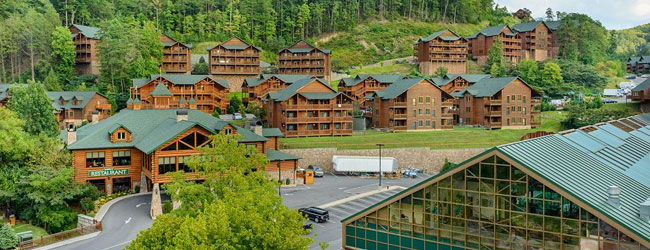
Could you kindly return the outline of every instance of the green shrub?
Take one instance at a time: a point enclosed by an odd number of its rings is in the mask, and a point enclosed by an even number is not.
[[[170,200],[166,200],[163,204],[163,213],[165,214],[171,212],[173,209],[173,205],[171,201]]]
[[[82,199],[81,198],[80,204],[83,211],[87,213],[90,211],[92,211],[95,209],[95,205],[93,200],[91,199],[92,198],[86,197]]]
[[[17,245],[18,243],[18,238],[15,233],[13,229],[7,224],[2,223],[1,225],[0,223],[0,249],[11,249]]]

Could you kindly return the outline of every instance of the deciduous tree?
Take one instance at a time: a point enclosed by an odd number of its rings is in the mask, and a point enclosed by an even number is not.
[[[51,101],[47,95],[45,89],[40,83],[30,82],[27,87],[13,86],[10,91],[11,95],[7,107],[11,110],[17,113],[19,118],[25,121],[24,126],[25,131],[35,135],[42,134],[51,137],[56,137],[59,133],[57,122],[55,118]]]
[[[74,76],[75,56],[75,45],[71,37],[71,33],[68,28],[62,27],[60,26],[55,28],[54,32],[52,34],[52,40],[51,44],[52,50],[52,65],[55,70],[57,75],[58,81],[62,82],[70,80]]]

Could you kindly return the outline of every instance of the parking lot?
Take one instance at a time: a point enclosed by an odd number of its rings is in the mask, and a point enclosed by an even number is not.
[[[320,206],[356,195],[373,191],[378,189],[378,178],[364,178],[357,176],[346,176],[327,174],[322,178],[315,178],[313,185],[299,185],[295,187],[282,188],[283,203],[290,208],[298,209],[297,208],[313,206]],[[345,218],[401,191],[425,179],[431,175],[421,174],[416,179],[408,179],[404,178],[400,179],[382,179],[382,186],[397,186],[402,188],[397,188],[352,200],[326,208],[329,212],[330,220],[324,223],[313,223],[314,227],[310,235],[314,240],[310,249],[320,249],[319,242],[325,242],[329,243],[328,249],[340,249],[342,243],[341,238],[342,230],[340,221]]]

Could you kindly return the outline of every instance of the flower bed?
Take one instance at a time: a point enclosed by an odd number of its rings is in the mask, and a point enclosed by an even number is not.
[[[100,196],[98,200],[96,201],[95,202],[95,207],[93,211],[92,212],[93,217],[103,205],[112,200],[119,197],[131,194],[133,194],[133,190],[129,190],[127,191],[119,192],[111,194],[105,195]],[[89,215],[91,214],[90,212]]]

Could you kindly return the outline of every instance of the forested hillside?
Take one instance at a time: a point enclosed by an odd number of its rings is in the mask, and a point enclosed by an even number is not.
[[[612,32],[616,37],[618,41],[616,49],[616,53],[623,59],[633,55],[645,55],[650,54],[650,24],[645,24],[628,29],[617,31]]]

